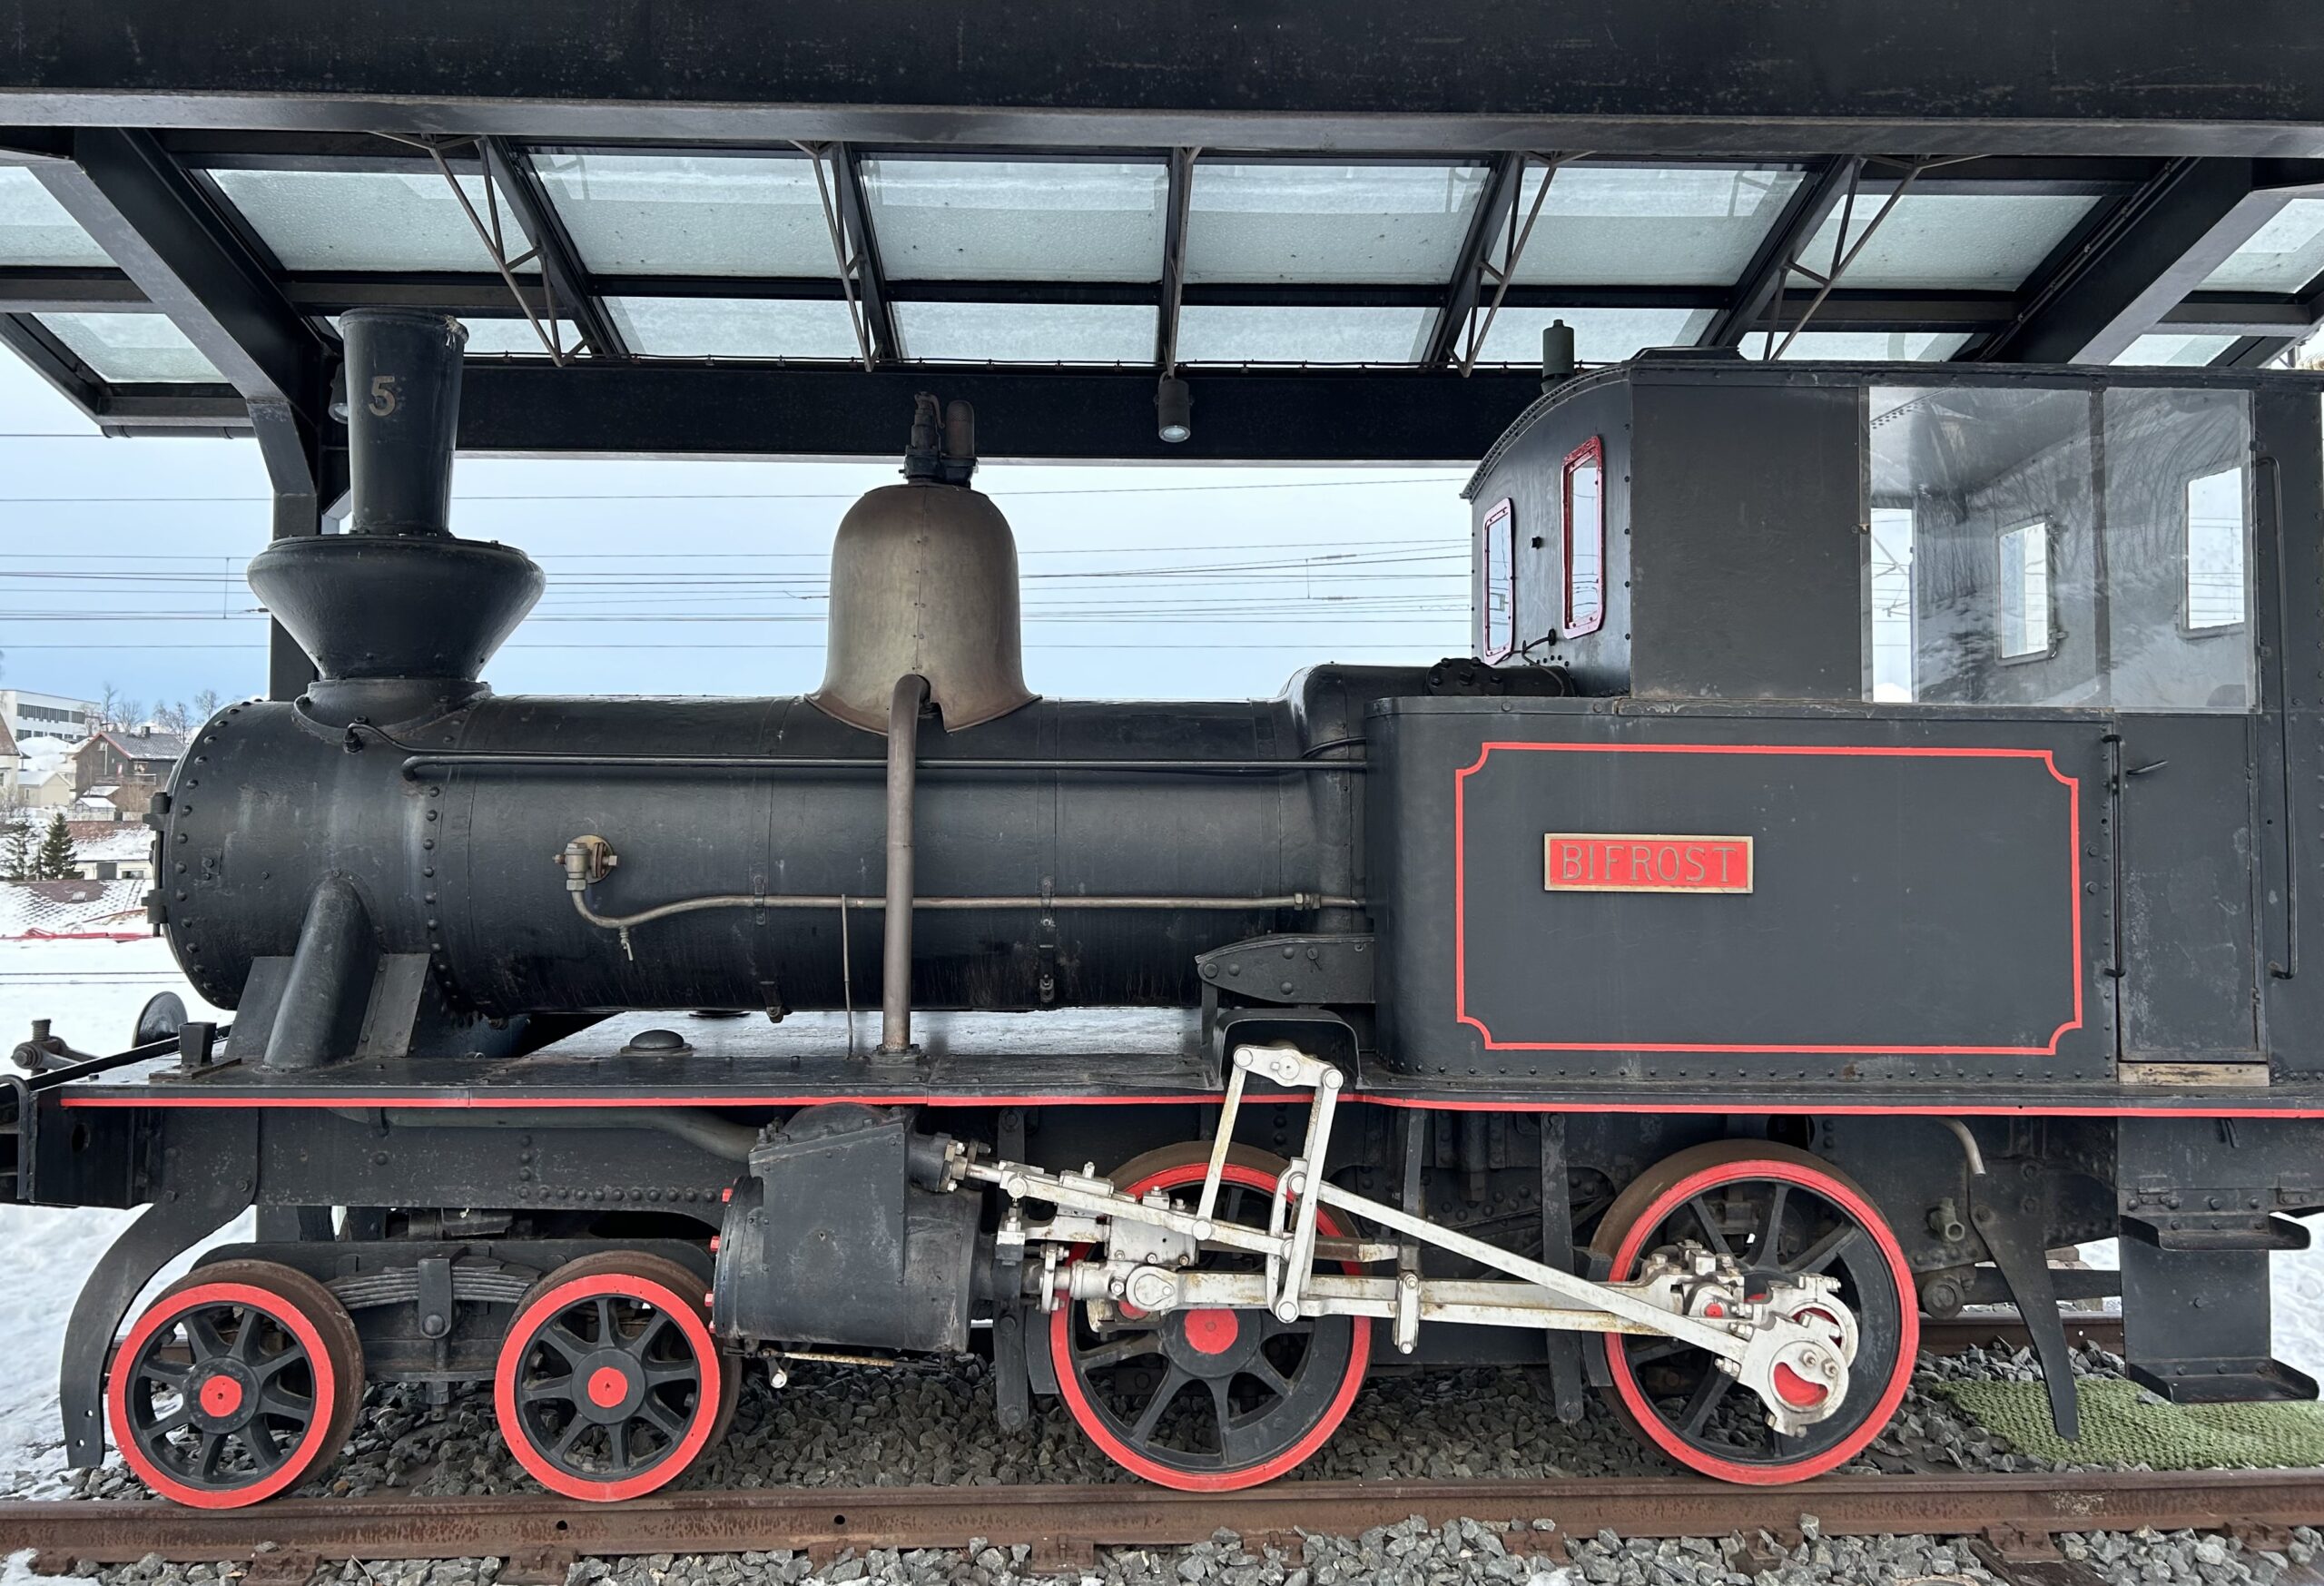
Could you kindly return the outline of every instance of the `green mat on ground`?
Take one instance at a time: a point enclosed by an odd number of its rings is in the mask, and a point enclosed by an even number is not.
[[[2069,1443],[2052,1429],[2045,1389],[2038,1383],[1978,1381],[1935,1384],[1935,1391],[2028,1454],[2063,1463],[2139,1463],[2159,1470],[2187,1470],[2223,1466],[2279,1467],[2324,1465],[2324,1402],[2292,1402],[2182,1405],[2160,1401],[2126,1379],[2088,1378],[2079,1381],[2082,1437]]]

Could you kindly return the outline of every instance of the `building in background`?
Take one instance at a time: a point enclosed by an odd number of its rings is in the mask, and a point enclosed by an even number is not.
[[[44,737],[19,743],[15,791],[18,804],[43,811],[63,809],[74,802],[77,793],[75,755],[82,744]]]
[[[76,791],[84,795],[99,787],[147,788],[146,801],[150,803],[150,792],[164,783],[187,745],[186,734],[140,727],[133,729],[109,729],[97,733],[75,753]],[[132,813],[143,814],[143,804]]]
[[[13,807],[18,802],[19,782],[23,758],[7,723],[0,719],[0,808]]]
[[[87,738],[96,729],[102,712],[97,703],[10,688],[0,688],[0,718],[20,744],[29,740],[52,739],[77,742]]]
[[[152,835],[141,823],[109,821],[86,822],[74,820],[67,822],[75,858],[74,873],[85,881],[151,880],[153,872]]]

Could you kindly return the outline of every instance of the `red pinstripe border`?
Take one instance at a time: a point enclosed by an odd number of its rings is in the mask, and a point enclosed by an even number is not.
[[[2059,771],[2051,750],[2017,748],[1665,744],[1599,744],[1495,741],[1482,744],[1476,762],[1455,772],[1455,1020],[1478,1029],[1487,1050],[1693,1052],[1737,1054],[2053,1056],[2064,1033],[2083,1027],[2084,968],[2081,898],[2079,780]],[[2038,760],[2068,792],[2070,824],[2070,902],[2073,1015],[2053,1030],[2046,1046],[2004,1046],[1752,1043],[1748,1044],[1611,1041],[1521,1042],[1499,1040],[1481,1020],[1467,1011],[1465,997],[1465,783],[1497,751],[1561,753],[1756,754],[1814,757],[1984,758]]]
[[[68,1108],[376,1108],[451,1110],[634,1109],[640,1107],[741,1108],[813,1106],[847,1102],[887,1106],[917,1105],[935,1108],[1216,1105],[1219,1092],[1110,1096],[827,1095],[697,1095],[642,1099],[634,1095],[513,1100],[504,1097],[393,1097],[369,1095],[311,1098],[160,1095],[124,1085],[65,1094],[60,1104]],[[2324,1106],[2279,1107],[2199,1104],[2181,1107],[2065,1103],[1903,1104],[1774,1102],[1738,1098],[1714,1101],[1431,1098],[1352,1090],[1343,1094],[1342,1101],[1423,1110],[1521,1113],[1703,1114],[1748,1113],[1787,1116],[2324,1118]],[[1254,1094],[1248,1099],[1268,1103],[1298,1100],[1296,1095]]]

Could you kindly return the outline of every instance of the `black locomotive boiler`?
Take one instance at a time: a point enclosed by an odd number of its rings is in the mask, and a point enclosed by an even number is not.
[[[154,924],[231,1027],[162,1019],[124,1052],[87,1058],[41,1030],[0,1092],[0,1179],[19,1201],[145,1207],[93,1275],[67,1325],[61,1401],[74,1463],[115,1447],[157,1492],[220,1507],[292,1489],[334,1455],[367,1381],[487,1382],[515,1457],[556,1492],[619,1500],[669,1482],[720,1434],[744,1371],[819,1354],[985,1353],[1004,1425],[1050,1395],[1127,1471],[1192,1490],[1267,1481],[1323,1444],[1378,1364],[1535,1363],[1569,1418],[1593,1388],[1673,1461],[1734,1482],[1791,1482],[1858,1455],[1905,1393],[1924,1315],[2014,1299],[2030,1324],[2062,1430],[2076,1410],[2058,1302],[2121,1292],[2132,1374],[2181,1401],[2313,1396],[2316,1384],[2270,1356],[2266,1262],[2324,1201],[2324,972],[2300,953],[2324,840],[2324,468],[2313,379],[2240,372],[1796,365],[1657,354],[1558,385],[1517,419],[1475,474],[1476,654],[1426,668],[1315,666],[1273,701],[1126,704],[1036,699],[1022,683],[1010,533],[974,485],[974,416],[921,399],[900,483],[865,496],[837,529],[826,681],[803,699],[497,697],[478,677],[543,586],[521,553],[451,535],[448,502],[464,331],[443,316],[367,309],[346,316],[354,508],[349,532],[273,543],[249,576],[319,674],[301,698],[234,704],[203,725],[155,810]],[[123,1323],[151,1275],[253,1206],[259,1226]],[[2120,1236],[2120,1275],[2055,1269],[2051,1249]]]

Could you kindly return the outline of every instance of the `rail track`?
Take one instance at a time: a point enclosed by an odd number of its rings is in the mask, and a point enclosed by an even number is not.
[[[1230,1494],[1187,1494],[1139,1485],[754,1490],[662,1493],[615,1505],[587,1504],[538,1494],[437,1499],[284,1500],[241,1511],[206,1512],[149,1501],[0,1502],[0,1550],[36,1549],[35,1569],[59,1573],[76,1561],[247,1561],[246,1586],[303,1582],[318,1564],[349,1559],[397,1560],[493,1556],[507,1561],[501,1581],[560,1583],[575,1558],[793,1550],[828,1559],[842,1551],[1029,1544],[1035,1569],[1068,1572],[1090,1564],[1098,1548],[1167,1548],[1206,1541],[1221,1528],[1296,1549],[1299,1531],[1349,1535],[1417,1515],[1434,1526],[1462,1519],[1523,1529],[1522,1552],[1555,1557],[1567,1538],[1739,1537],[1738,1567],[1755,1568],[1765,1531],[1780,1545],[1797,1545],[1807,1513],[1823,1536],[1919,1534],[1965,1538],[1998,1574],[2026,1583],[2086,1581],[2056,1552],[2053,1538],[2068,1532],[2193,1529],[2228,1533],[2261,1545],[2280,1545],[2293,1526],[2324,1524],[2324,1471],[1831,1476],[1782,1490],[1744,1488],[1691,1477],[1431,1483],[1285,1482]]]

